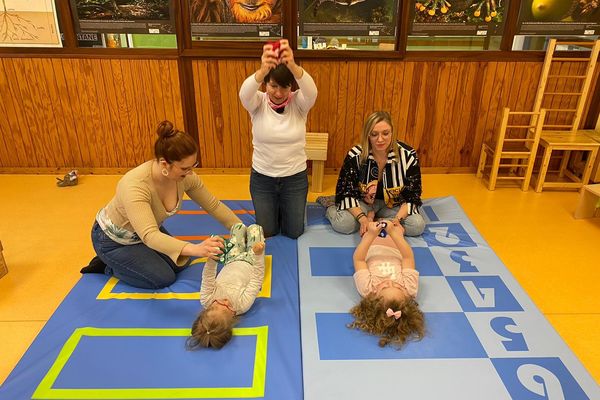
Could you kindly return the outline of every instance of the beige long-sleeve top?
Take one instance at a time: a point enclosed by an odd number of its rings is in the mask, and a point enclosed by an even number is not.
[[[184,265],[190,257],[180,255],[187,242],[162,233],[159,229],[165,219],[169,216],[155,188],[151,174],[153,161],[148,161],[129,171],[119,181],[115,195],[105,208],[106,215],[110,218],[112,223],[136,234],[149,247],[167,255],[178,265]],[[228,229],[233,225],[242,221],[233,212],[210,193],[196,174],[192,173],[176,184],[178,200],[176,210],[181,207],[184,192],[196,203]],[[171,214],[175,210],[169,210]]]
[[[254,265],[244,261],[234,261],[225,265],[217,276],[217,265],[216,261],[209,259],[206,263],[203,270],[200,296],[201,304],[205,307],[209,307],[216,299],[228,299],[232,307],[236,311],[236,315],[242,314],[248,311],[253,304],[261,288],[264,277],[265,266],[264,253],[260,255],[254,255],[255,260]]]

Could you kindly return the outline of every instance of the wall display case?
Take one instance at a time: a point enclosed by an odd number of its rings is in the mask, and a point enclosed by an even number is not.
[[[526,0],[521,2],[518,21],[517,35],[587,35],[592,36],[600,34],[600,2],[592,0]]]
[[[517,29],[512,48],[514,50],[545,50],[549,38],[556,37],[572,40],[596,40],[600,34],[600,2],[596,0],[526,0],[521,2],[517,24]]]
[[[349,1],[329,0],[299,0],[298,5],[298,49],[311,49],[376,50],[391,51],[396,50],[395,45],[398,32],[398,22],[399,0],[353,0]]]
[[[411,24],[407,46],[407,50],[499,50],[504,29],[505,17],[508,6],[508,0],[416,0],[410,10],[410,18]]]
[[[268,40],[283,37],[283,0],[267,0],[260,2],[245,0],[190,0],[190,6],[189,10],[192,40],[196,41],[213,40],[246,41]]]
[[[0,46],[9,47],[61,47],[62,45],[54,0],[31,0],[27,1],[11,0],[0,0]]]
[[[75,30],[81,32],[121,33],[126,34],[138,33],[143,34],[175,33],[175,25],[171,1],[165,0],[82,0],[71,0],[74,18]]]

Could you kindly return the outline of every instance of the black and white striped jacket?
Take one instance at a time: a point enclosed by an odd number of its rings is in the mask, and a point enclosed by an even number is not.
[[[409,215],[417,213],[418,207],[422,205],[421,196],[422,191],[420,167],[416,151],[411,147],[397,140],[397,143],[400,160],[396,160],[393,150],[389,152],[387,162],[382,175],[384,200],[389,209],[408,203]],[[342,210],[359,206],[359,200],[363,199],[367,185],[378,178],[378,165],[371,153],[365,163],[359,165],[359,157],[362,151],[361,145],[356,145],[350,149],[341,168],[336,188],[336,202],[338,209]]]

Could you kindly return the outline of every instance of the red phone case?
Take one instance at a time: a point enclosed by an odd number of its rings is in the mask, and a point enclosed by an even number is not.
[[[277,41],[269,42],[267,43],[272,45],[272,50],[275,51],[279,49],[280,47],[280,42],[278,39]]]

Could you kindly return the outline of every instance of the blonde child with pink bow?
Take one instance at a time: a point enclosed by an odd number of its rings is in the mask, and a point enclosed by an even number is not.
[[[425,333],[425,325],[424,316],[415,299],[418,291],[419,273],[415,268],[414,253],[404,237],[404,228],[396,221],[381,221],[379,222],[370,222],[367,229],[355,251],[353,259],[355,268],[354,279],[357,290],[362,297],[361,301],[349,311],[355,319],[349,326],[379,337],[379,346],[383,347],[390,344],[400,347],[410,338],[422,339]]]

